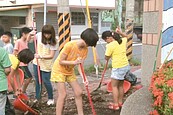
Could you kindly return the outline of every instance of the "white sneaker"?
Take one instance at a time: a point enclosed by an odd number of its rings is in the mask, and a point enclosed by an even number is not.
[[[38,101],[36,98],[33,102],[33,103],[37,103]]]
[[[47,101],[47,105],[49,105],[47,106],[54,105],[54,99],[50,99]]]

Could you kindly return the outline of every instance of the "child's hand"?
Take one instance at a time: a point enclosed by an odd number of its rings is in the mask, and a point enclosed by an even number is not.
[[[37,35],[36,34],[37,31],[33,30],[28,34],[31,36]]]
[[[42,59],[42,56],[38,54],[34,54],[35,58],[40,59]]]
[[[80,57],[79,57],[74,61],[74,65],[77,65],[83,62],[82,58]]]
[[[88,82],[87,76],[85,82],[83,78],[83,82],[85,85],[86,86],[90,85],[89,84],[89,80]]]
[[[84,86],[87,86],[89,85],[89,82],[87,78],[85,79],[87,80],[82,82],[86,85]]]
[[[121,28],[118,26],[115,31],[119,34],[122,33]]]
[[[22,94],[22,90],[21,89],[17,89],[17,91],[15,91],[14,95],[17,96],[21,94]]]
[[[36,35],[36,31],[34,30],[33,30],[28,34],[27,39],[28,42],[33,42],[34,36]]]

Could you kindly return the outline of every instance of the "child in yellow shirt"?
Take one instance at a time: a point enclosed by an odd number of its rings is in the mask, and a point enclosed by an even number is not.
[[[16,87],[14,85],[13,78],[16,73],[16,72],[19,67],[20,62],[24,62],[22,63],[27,64],[34,59],[34,55],[32,51],[28,49],[24,49],[20,51],[17,55],[18,56],[12,55],[14,54],[9,54],[9,58],[12,64],[11,69],[11,71],[9,75],[8,76],[9,80],[10,78],[11,85],[15,94],[18,95],[16,94],[21,93],[16,91],[20,90],[22,91],[23,90],[19,87],[21,89],[16,89]]]
[[[112,66],[111,79],[111,83],[113,96],[113,100],[114,102],[109,104],[109,107],[110,109],[119,110],[122,105],[123,101],[124,92],[123,87],[124,78],[126,74],[130,69],[130,68],[127,56],[126,55],[126,48],[127,38],[125,37],[126,35],[121,32],[120,29],[117,28],[117,32],[105,31],[102,34],[102,39],[106,42],[107,42],[105,54],[105,59],[108,61],[111,57],[112,61]],[[122,38],[120,36],[121,34],[124,38]]]
[[[83,111],[82,98],[82,90],[76,78],[76,76],[74,72],[74,67],[79,64],[82,63],[87,56],[88,52],[88,48],[89,46],[93,46],[95,47],[99,38],[97,34],[93,29],[89,28],[85,30],[84,30],[81,35],[81,39],[68,42],[69,43],[66,43],[64,47],[55,61],[53,65],[51,76],[51,81],[57,82],[58,93],[58,97],[56,105],[56,115],[62,115],[63,107],[66,96],[66,89],[65,82],[66,82],[71,85],[72,88],[74,92],[78,115],[84,115]],[[79,67],[78,69],[80,74],[81,74],[81,71]]]

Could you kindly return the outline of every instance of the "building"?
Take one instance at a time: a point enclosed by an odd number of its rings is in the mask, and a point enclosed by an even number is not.
[[[14,31],[16,31],[23,26],[25,26],[32,27],[33,23],[32,19],[33,15],[34,12],[35,16],[36,24],[37,31],[40,31],[44,23],[44,3],[46,0],[0,0],[0,25],[4,27],[4,30],[10,30],[14,33],[16,33],[18,37],[19,35]],[[115,0],[109,0],[109,2],[105,2],[105,0],[88,0],[90,11],[91,18],[92,22],[92,27],[99,33],[103,32],[102,31],[110,29],[111,25],[111,23],[102,21],[101,14],[102,11],[115,9]],[[73,36],[78,35],[85,29],[88,27],[88,22],[86,16],[85,18],[86,11],[86,7],[85,0],[69,0],[69,5],[71,17],[71,33]],[[47,24],[52,24],[54,27],[57,33],[58,30],[57,25],[57,5],[58,7],[57,2],[56,0],[47,0],[47,4],[46,10],[47,14],[46,19]]]

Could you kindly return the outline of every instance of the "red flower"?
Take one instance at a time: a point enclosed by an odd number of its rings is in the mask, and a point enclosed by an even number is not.
[[[171,108],[173,108],[173,92],[169,93],[168,92],[168,97],[170,101],[169,106]]]
[[[169,80],[166,82],[168,87],[173,87],[173,79]]]
[[[156,100],[154,102],[154,106],[156,106],[160,107],[162,103],[162,96],[160,96],[156,97]]]
[[[169,61],[171,62],[166,63],[154,73],[153,74],[151,80],[150,86],[149,88],[153,96],[153,101],[154,101],[153,105],[156,110],[150,112],[150,115],[159,115],[159,114],[163,115],[168,115],[172,114],[171,112],[173,108],[173,75],[172,71],[173,65],[173,61]],[[166,112],[165,110],[166,108]]]
[[[154,97],[161,96],[162,98],[163,94],[163,91],[162,90],[155,87],[153,87],[153,91],[152,92],[154,96]]]
[[[156,110],[154,110],[150,112],[150,115],[159,115],[158,111]]]
[[[163,77],[159,77],[157,78],[156,78],[154,82],[158,85],[160,86],[164,84],[164,80],[165,81]]]

